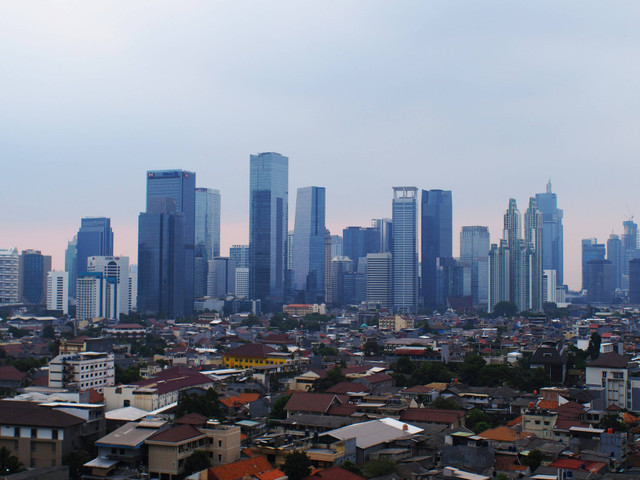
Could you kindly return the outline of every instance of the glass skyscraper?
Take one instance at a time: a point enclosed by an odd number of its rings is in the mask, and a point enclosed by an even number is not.
[[[208,261],[220,256],[220,221],[221,199],[219,190],[207,188],[196,188],[195,195],[195,244],[204,246]]]
[[[542,241],[542,261],[544,270],[556,270],[556,276],[557,286],[564,285],[563,270],[563,210],[557,208],[557,195],[553,193],[550,180],[546,187],[546,192],[536,194],[536,198],[537,206],[543,216]]]
[[[488,227],[484,226],[463,226],[460,236],[460,259],[463,265],[470,267],[471,272],[470,285],[470,292],[473,299],[473,303],[475,307],[486,306],[488,302],[488,257],[490,249],[490,236]]]
[[[392,250],[393,303],[394,311],[402,313],[409,313],[417,311],[418,295],[418,256],[417,233],[417,187],[393,187],[392,216]]]
[[[325,239],[326,235],[325,222],[325,188],[313,186],[298,189],[297,193],[294,236],[293,257],[293,288],[297,297],[303,298],[305,303],[322,303],[324,299],[325,267]]]
[[[183,219],[183,234],[184,264],[182,268],[184,275],[183,301],[184,305],[182,311],[185,316],[191,315],[193,311],[194,291],[195,241],[195,195],[196,173],[182,170],[159,170],[147,172],[147,212],[150,212],[150,207],[154,200],[172,198],[175,202],[175,213],[182,213]]]
[[[370,253],[380,253],[380,231],[375,227],[369,227],[351,226],[343,229],[343,246],[342,244],[343,255],[352,259],[356,268],[361,258],[365,258]]]
[[[153,314],[168,318],[181,317],[185,315],[185,278],[184,215],[176,210],[176,201],[172,198],[163,198],[155,197],[148,202],[147,211],[139,214],[138,261],[138,299],[137,304],[138,312],[145,314]]]
[[[437,272],[438,258],[452,258],[452,240],[453,236],[452,217],[452,192],[448,190],[436,190],[422,190],[421,207],[421,268],[423,302],[426,307],[433,308],[437,307]]]
[[[74,281],[87,271],[87,258],[93,256],[113,256],[113,231],[112,231],[109,218],[101,217],[94,218],[83,218],[81,221],[81,226],[78,232],[77,237],[76,269]]]
[[[598,260],[597,261],[605,260],[606,249],[604,244],[599,244],[596,238],[582,239],[582,289],[586,291],[588,282],[588,272],[587,266],[590,261]]]
[[[20,288],[19,295],[22,302],[30,304],[46,304],[46,291],[47,277],[48,273],[51,269],[51,256],[42,255],[41,251],[28,249],[30,250],[23,250],[19,260],[19,268]]]
[[[263,308],[267,311],[277,309],[284,301],[286,263],[287,259],[288,203],[288,158],[277,153],[269,152],[250,156],[250,264],[250,295],[252,299],[262,301]]]

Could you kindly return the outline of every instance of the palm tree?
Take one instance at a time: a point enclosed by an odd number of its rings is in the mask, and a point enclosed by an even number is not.
[[[5,447],[1,447],[0,450],[0,472],[5,475],[15,473],[24,470],[24,468],[22,464],[16,456],[12,455],[11,451]]]

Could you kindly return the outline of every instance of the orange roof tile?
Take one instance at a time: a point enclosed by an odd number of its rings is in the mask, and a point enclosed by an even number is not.
[[[511,429],[505,426],[501,426],[486,430],[478,434],[480,437],[498,442],[512,442],[516,441],[519,437],[518,433]]]
[[[521,422],[522,424],[522,415],[521,415],[516,418],[508,422],[507,425],[508,427],[512,427],[520,424]]]
[[[209,468],[208,473],[208,480],[238,480],[247,475],[254,476],[260,473],[267,472],[274,469],[273,468],[264,456],[259,456],[227,464]]]
[[[545,409],[549,410],[554,409],[558,407],[558,402],[556,401],[545,400],[541,400],[536,404],[537,408]]]
[[[260,395],[257,393],[243,393],[238,396],[223,398],[219,401],[228,407],[233,407],[242,406],[248,403],[254,402],[259,399]]]
[[[260,480],[276,480],[286,477],[285,473],[279,470],[272,470],[270,471],[254,475]]]

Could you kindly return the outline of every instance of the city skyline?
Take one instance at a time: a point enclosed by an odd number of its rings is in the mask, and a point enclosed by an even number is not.
[[[551,1],[522,4],[455,2],[297,5],[294,1],[249,7],[241,2],[180,5],[160,2],[154,8],[123,2],[108,8],[92,4],[26,5],[16,2],[4,6],[0,22],[5,48],[0,56],[12,73],[0,79],[4,111],[2,118],[3,200],[13,206],[0,218],[0,244],[3,248],[36,249],[53,256],[54,267],[61,270],[63,251],[82,217],[109,216],[116,236],[114,253],[136,259],[137,213],[145,209],[140,180],[148,169],[181,168],[198,172],[199,185],[220,190],[222,197],[222,254],[234,243],[248,243],[248,153],[277,150],[290,157],[290,189],[312,184],[327,188],[327,226],[334,235],[349,225],[368,226],[371,219],[391,216],[388,200],[393,184],[452,190],[455,196],[453,235],[455,253],[462,225],[488,225],[493,242],[500,238],[503,203],[512,196],[525,206],[530,192],[541,192],[550,177],[564,214],[565,280],[573,289],[580,288],[580,243],[583,238],[607,239],[612,231],[620,234],[622,221],[640,211],[633,181],[640,146],[635,141],[640,99],[632,80],[637,77],[640,9],[634,4],[602,6],[588,3],[571,10]]]

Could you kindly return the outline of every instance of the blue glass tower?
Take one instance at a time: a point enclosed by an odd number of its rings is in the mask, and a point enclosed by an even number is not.
[[[606,248],[604,244],[599,244],[596,238],[582,239],[582,288],[583,290],[587,289],[588,281],[588,263],[592,261],[601,261],[605,260]]]
[[[183,308],[183,315],[187,316],[193,314],[194,288],[195,244],[195,203],[196,195],[195,190],[196,176],[194,172],[179,170],[147,171],[147,212],[150,212],[150,206],[156,198],[170,198],[175,200],[175,213],[182,213],[184,226],[183,230],[184,238],[183,244],[184,252],[184,265],[182,269],[184,273]]]
[[[268,152],[250,156],[250,241],[249,247],[250,277],[249,285],[251,299],[262,301],[262,306],[266,311],[278,309],[284,300],[286,263],[287,257],[288,207],[288,158],[277,153]]]
[[[394,311],[402,313],[409,313],[417,311],[418,295],[418,256],[417,233],[417,187],[393,187],[392,218],[392,240],[393,244],[392,261],[393,303]]]
[[[83,218],[77,236],[76,273],[75,278],[79,278],[83,273],[87,272],[87,259],[91,256],[113,256],[113,231],[112,231],[109,218],[101,217]]]
[[[297,295],[303,298],[305,303],[320,303],[324,301],[325,239],[325,188],[312,186],[298,189],[297,194],[294,237],[293,258],[293,288]]]
[[[351,226],[343,229],[343,255],[353,260],[355,269],[356,269],[360,258],[364,258],[370,253],[379,253],[381,249],[380,241],[381,237],[380,231],[375,227],[369,227]]]
[[[165,317],[175,318],[184,316],[185,278],[184,216],[181,212],[177,212],[175,199],[155,197],[148,202],[147,211],[139,214],[138,261],[138,291],[137,308],[140,313],[155,314]]]
[[[219,190],[207,188],[196,188],[195,196],[195,244],[203,246],[208,260],[215,258],[220,256],[220,220],[221,198]]]
[[[47,274],[51,269],[51,256],[42,255],[41,251],[31,250],[23,250],[19,260],[19,297],[24,303],[33,304],[46,304],[46,292]]]
[[[421,209],[421,258],[422,294],[424,306],[434,309],[437,305],[437,259],[442,258],[452,258],[452,238],[453,234],[452,221],[452,192],[447,190],[422,190]]]
[[[549,181],[546,188],[546,192],[536,194],[536,198],[537,206],[543,216],[542,237],[542,268],[545,270],[556,270],[556,281],[558,286],[564,285],[563,272],[563,210],[557,208],[557,195],[552,192],[551,182]]]

